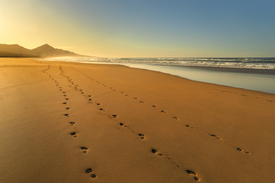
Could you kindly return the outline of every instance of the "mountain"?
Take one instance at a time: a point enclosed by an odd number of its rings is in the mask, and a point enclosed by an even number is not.
[[[0,57],[50,57],[69,56],[82,56],[72,52],[60,49],[57,49],[47,44],[41,46],[31,50],[29,49],[27,49],[19,45],[15,44],[10,45],[4,44],[0,44]]]
[[[44,45],[43,45],[32,50],[31,50],[35,55],[39,55],[43,57],[47,57],[51,56],[49,57],[58,56],[80,56],[72,52],[60,49],[56,49],[51,46],[47,44]]]
[[[31,52],[32,51],[21,46],[16,44],[8,45],[4,44],[0,44],[0,56],[13,57],[21,57],[32,56],[30,57],[36,56]]]

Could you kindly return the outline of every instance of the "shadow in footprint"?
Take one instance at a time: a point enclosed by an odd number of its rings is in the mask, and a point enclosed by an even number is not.
[[[70,135],[76,137],[77,137],[76,132],[71,132]]]
[[[144,137],[144,134],[138,134],[142,140],[143,138],[144,140],[145,135]]]
[[[189,127],[192,129],[195,127],[191,127],[189,126],[191,125],[186,125],[186,127]]]
[[[157,150],[153,148],[151,148],[151,152],[154,154],[158,153],[157,152]]]
[[[243,152],[246,154],[250,155],[251,153],[247,151],[242,150],[244,149],[238,148],[237,149],[238,151]]]
[[[222,139],[216,135],[212,134],[208,134],[212,137],[214,137],[218,139]]]
[[[94,171],[93,170],[92,168],[88,168],[85,172],[88,174]]]
[[[89,174],[93,172],[93,169],[92,168],[88,168],[85,172],[87,173],[85,174]],[[91,174],[91,176],[90,174],[91,178],[96,178],[97,177],[96,174]]]
[[[186,172],[190,175],[194,176],[194,178],[196,181],[200,181],[200,179],[194,171],[190,170],[186,170]]]
[[[87,153],[88,152],[88,148],[83,146],[82,145],[81,150],[83,150],[83,153]]]

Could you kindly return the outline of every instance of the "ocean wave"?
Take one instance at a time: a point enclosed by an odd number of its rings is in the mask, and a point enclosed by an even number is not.
[[[123,63],[132,64],[145,64],[158,65],[181,66],[187,66],[208,67],[214,67],[237,68],[261,69],[275,69],[275,58],[190,58],[176,57],[172,57],[166,58],[168,57],[145,58],[110,58],[88,57],[57,57],[53,58],[40,59],[40,60],[63,61],[73,62],[92,63],[102,63],[125,64]]]

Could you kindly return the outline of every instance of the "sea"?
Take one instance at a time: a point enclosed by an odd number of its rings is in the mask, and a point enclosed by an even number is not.
[[[55,57],[51,58],[44,58],[38,60],[57,61],[76,62],[94,64],[117,64],[135,68],[151,70],[165,73],[196,81],[222,85],[227,86],[258,91],[273,94],[275,94],[275,58],[209,58],[177,57],[134,58],[111,58],[89,57]]]

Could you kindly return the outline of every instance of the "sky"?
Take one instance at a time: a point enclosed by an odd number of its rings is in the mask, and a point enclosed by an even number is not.
[[[29,49],[33,49],[46,43],[54,47],[71,51],[79,54],[104,57],[275,57],[275,0],[270,0],[0,0],[0,44],[18,44]]]

